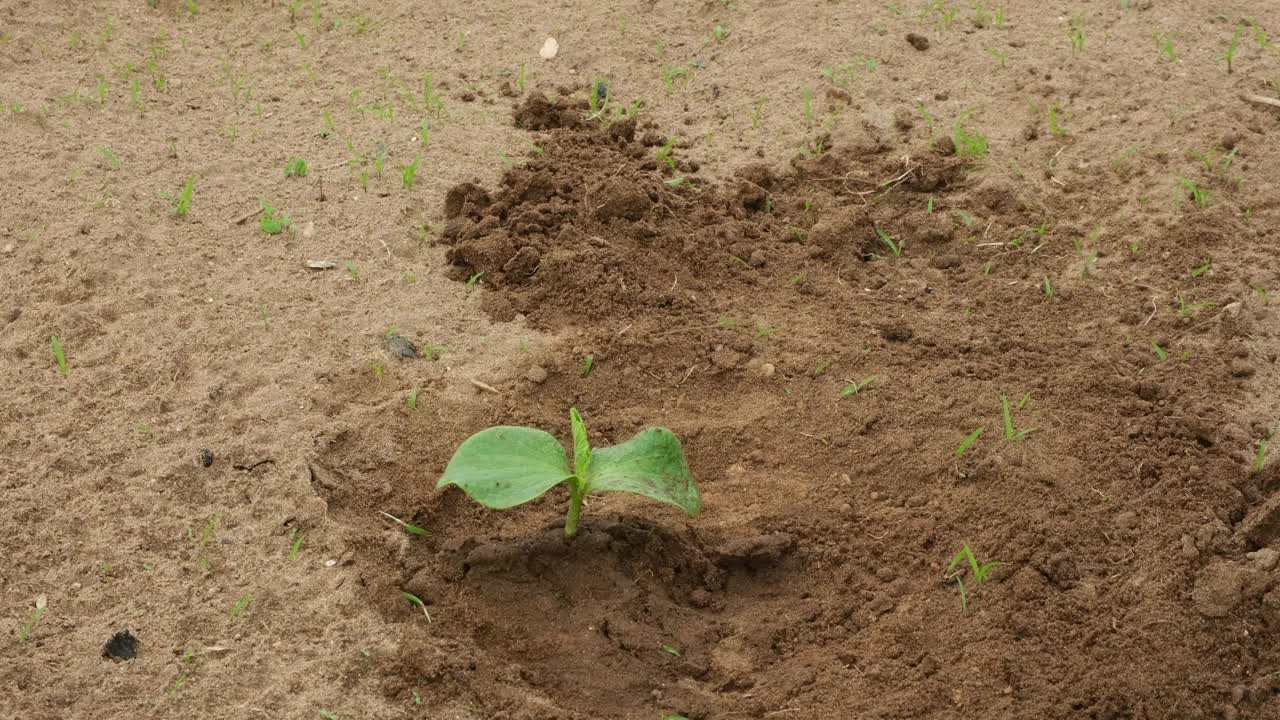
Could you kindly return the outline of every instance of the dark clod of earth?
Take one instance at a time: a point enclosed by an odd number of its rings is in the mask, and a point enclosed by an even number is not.
[[[412,341],[404,337],[397,335],[393,335],[386,338],[385,342],[385,346],[387,350],[392,356],[404,358],[415,358],[419,357],[418,349]]]
[[[138,646],[138,640],[126,629],[116,633],[108,640],[103,649],[103,657],[120,660],[131,660],[137,656]]]
[[[203,467],[210,467],[214,461],[214,456],[211,450],[204,448],[200,450],[198,457],[199,464]]]
[[[910,33],[906,35],[906,41],[918,51],[924,51],[928,50],[930,46],[930,42],[927,37],[916,33]]]

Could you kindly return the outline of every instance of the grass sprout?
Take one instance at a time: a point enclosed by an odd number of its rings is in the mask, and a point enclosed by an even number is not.
[[[65,377],[69,374],[67,363],[63,347],[59,338],[55,335],[51,335],[50,340],[56,363],[60,373]]]
[[[875,229],[880,239],[889,249],[895,257],[901,257],[905,243],[901,241],[896,241],[893,237],[883,230],[877,227]]]
[[[877,379],[877,376],[873,375],[865,378],[861,381],[846,381],[849,383],[843,387],[840,392],[840,397],[847,397],[858,393],[871,383]]]
[[[967,568],[972,580],[974,587],[986,581],[991,570],[1000,564],[996,562],[979,563],[968,543],[964,543],[963,547],[952,559],[947,568],[947,579],[954,579],[959,587],[961,596],[962,610],[967,610],[968,598],[967,592],[961,576]],[[966,568],[961,568],[962,561],[967,564]]]
[[[431,532],[422,528],[418,527],[380,510],[380,514],[400,525],[406,532],[413,535],[424,536],[430,535]]]
[[[978,439],[985,431],[985,426],[980,426],[970,433],[954,451],[954,455],[958,458],[962,456]]]
[[[1019,442],[1029,435],[1029,434],[1038,430],[1038,428],[1015,429],[1012,419],[1012,414],[1007,395],[1002,393],[1000,396],[1002,408],[1002,415],[1006,440],[1013,442]],[[1027,393],[1017,408],[1021,410],[1030,397]]]

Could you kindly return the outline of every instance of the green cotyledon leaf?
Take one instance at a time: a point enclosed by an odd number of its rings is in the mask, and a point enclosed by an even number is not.
[[[499,426],[482,430],[464,441],[454,454],[437,484],[438,488],[453,484],[458,486],[477,502],[494,509],[510,508],[537,498],[554,486],[573,476],[563,448],[553,435],[541,430],[524,427]]]
[[[578,477],[584,477],[588,473],[592,454],[585,425],[575,407],[570,409],[573,439],[574,461],[574,471]]]
[[[591,459],[586,478],[587,492],[621,491],[630,492],[675,505],[690,515],[695,515],[701,510],[701,498],[696,484],[691,476],[685,456],[678,440],[672,432],[665,428],[648,428],[622,444],[592,450]]]

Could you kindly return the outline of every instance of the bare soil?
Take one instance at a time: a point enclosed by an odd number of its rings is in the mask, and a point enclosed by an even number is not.
[[[1279,425],[1280,109],[1243,96],[1280,96],[1280,51],[1257,30],[1280,27],[1269,3],[1081,2],[1051,10],[1025,1],[977,6],[913,3],[530,3],[160,3],[0,4],[0,384],[0,715],[5,717],[572,718],[1280,718],[1280,449],[1265,448]],[[460,441],[490,424],[536,425],[568,441],[568,408],[577,407],[601,445],[660,424],[680,436],[705,500],[699,517],[628,495],[590,497],[578,538],[563,539],[564,488],[518,509],[494,512],[434,483]],[[259,226],[259,197],[291,218],[289,230],[270,236]],[[964,546],[994,566],[984,583],[952,560]],[[189,177],[195,190],[185,217],[172,208]],[[561,43],[553,61],[536,53],[548,35]],[[307,176],[285,177],[285,161],[302,157]],[[68,363],[60,373],[49,338],[58,336]],[[1230,74],[1223,56],[1240,29]],[[390,515],[431,532],[410,535]]]

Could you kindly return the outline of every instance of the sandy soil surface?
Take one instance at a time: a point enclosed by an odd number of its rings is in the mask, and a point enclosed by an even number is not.
[[[426,3],[135,1],[0,3],[0,716],[7,718],[1029,718],[1280,718],[1280,447],[1266,447],[1280,425],[1280,151],[1280,16],[1271,2],[820,2]],[[700,516],[617,493],[590,498],[578,538],[564,541],[565,489],[513,510],[491,511],[435,483],[460,441],[491,424],[534,425],[568,441],[571,405],[604,444],[657,424],[680,436],[705,501]],[[989,574],[951,562],[967,546]],[[560,43],[553,60],[538,55],[548,36]]]

